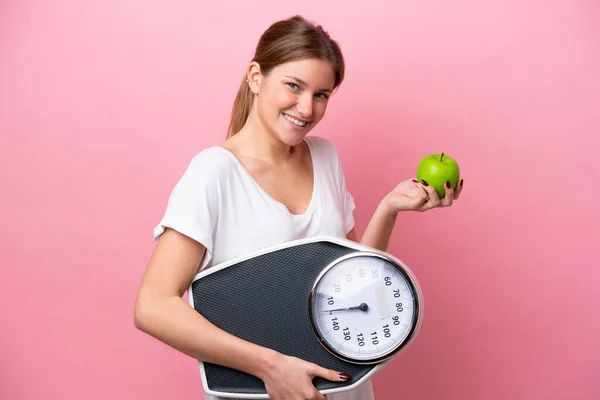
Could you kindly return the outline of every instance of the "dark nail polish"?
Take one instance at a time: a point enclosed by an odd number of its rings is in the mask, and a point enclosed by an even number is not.
[[[340,373],[339,375],[341,379],[346,380],[350,379],[352,377],[349,375],[344,373]]]
[[[462,188],[463,184],[463,179],[461,179],[460,181],[460,185]]]
[[[419,181],[415,179],[411,180],[415,183],[418,183]]]
[[[445,184],[448,189],[452,188],[451,187],[451,183],[448,181],[447,180]]]
[[[424,186],[429,186],[429,184],[424,180],[421,181]]]

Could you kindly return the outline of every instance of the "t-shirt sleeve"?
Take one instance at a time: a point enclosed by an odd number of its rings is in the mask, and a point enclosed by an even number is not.
[[[153,233],[154,241],[157,241],[166,228],[170,228],[195,240],[200,243],[207,249],[202,264],[205,265],[212,256],[213,244],[213,235],[219,210],[220,194],[218,179],[212,171],[214,171],[209,155],[206,151],[200,153],[193,158],[181,177],[172,190],[163,217],[155,227]]]
[[[345,227],[345,231],[347,235],[354,227],[355,223],[353,212],[355,208],[355,204],[354,197],[348,189],[346,183],[345,175],[340,158],[338,157],[339,173],[340,191],[342,195],[342,202],[344,215]]]
[[[347,186],[344,170],[339,152],[333,143],[329,140],[322,137],[315,137],[315,141],[320,145],[329,161],[332,169],[335,175],[335,181],[338,187],[337,191],[340,197],[341,210],[343,214],[344,222],[344,230],[346,235],[354,228],[355,224],[354,212],[355,206],[354,198]]]

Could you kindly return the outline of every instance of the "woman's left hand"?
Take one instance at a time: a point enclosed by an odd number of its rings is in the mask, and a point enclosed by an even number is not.
[[[439,197],[435,188],[424,181],[419,182],[414,179],[400,182],[385,198],[388,206],[393,212],[408,211],[417,211],[421,212],[438,207],[448,207],[452,205],[454,201],[458,199],[463,189],[463,180],[461,179],[458,184],[456,190],[452,188],[449,182],[446,182],[445,195],[442,199]]]

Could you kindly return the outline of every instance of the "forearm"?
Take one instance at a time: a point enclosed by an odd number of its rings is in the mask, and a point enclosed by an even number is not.
[[[387,204],[384,199],[379,205],[375,211],[360,241],[361,244],[383,251],[387,251],[388,244],[395,225],[397,214]]]
[[[180,297],[172,297],[148,300],[145,306],[140,306],[140,311],[136,310],[136,327],[168,345],[196,359],[228,367],[248,373],[262,379],[267,375],[272,365],[280,354],[274,351],[243,340],[224,331],[217,327],[192,308]]]

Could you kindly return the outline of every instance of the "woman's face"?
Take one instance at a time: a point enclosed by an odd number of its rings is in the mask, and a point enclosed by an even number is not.
[[[251,87],[256,96],[254,102],[259,119],[268,132],[287,145],[292,146],[299,144],[313,127],[314,128],[323,117],[335,82],[335,73],[330,63],[319,59],[304,59],[283,64],[276,67],[266,76],[258,74],[250,75]]]

